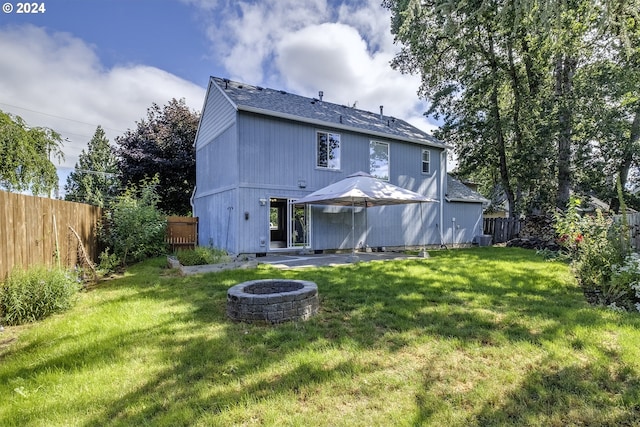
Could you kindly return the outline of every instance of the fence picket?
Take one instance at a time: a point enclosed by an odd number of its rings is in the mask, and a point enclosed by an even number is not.
[[[198,243],[198,217],[181,217],[171,216],[167,218],[167,232],[166,243],[170,245],[172,251],[174,252],[178,249],[195,248]]]
[[[640,213],[627,213],[626,216],[627,226],[628,224],[629,239],[631,246],[635,251],[640,251]],[[622,222],[622,214],[618,215],[614,215],[613,217],[616,222]]]
[[[493,243],[504,243],[518,236],[523,224],[523,220],[512,218],[483,218],[483,233],[486,235],[491,235],[493,239]]]

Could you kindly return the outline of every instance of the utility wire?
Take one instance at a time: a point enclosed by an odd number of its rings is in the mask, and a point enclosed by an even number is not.
[[[122,133],[127,132],[122,130],[117,129],[104,127],[100,125],[85,122],[78,120],[68,118],[47,113],[18,106],[1,102],[0,101],[0,105],[2,105],[27,111],[47,116],[65,120],[74,122],[91,126],[95,127],[100,126],[104,129]]]
[[[107,172],[97,171],[82,169],[74,169],[73,172],[79,172],[88,174],[103,175],[107,177],[116,177],[121,175],[121,173],[111,173]]]

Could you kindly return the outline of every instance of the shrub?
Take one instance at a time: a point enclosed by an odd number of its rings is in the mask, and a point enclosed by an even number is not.
[[[167,218],[157,207],[159,197],[155,191],[158,181],[155,177],[153,180],[143,182],[140,190],[135,186],[130,186],[109,208],[101,229],[101,237],[107,247],[111,248],[122,264],[130,262],[137,262],[149,257],[157,256],[166,253],[167,247],[165,241]]]
[[[118,257],[114,252],[110,254],[108,248],[102,252],[99,256],[100,262],[98,267],[98,271],[103,275],[107,275],[115,272],[120,264],[120,261]]]
[[[225,250],[199,246],[192,250],[177,250],[176,256],[181,265],[188,266],[197,265],[214,264],[228,261],[229,258]]]
[[[612,268],[611,280],[605,290],[606,304],[625,311],[640,311],[640,255],[636,253],[630,253],[620,265],[614,265]]]
[[[50,269],[40,266],[24,270],[15,270],[10,274],[5,283],[0,285],[0,312],[6,324],[15,325],[37,321],[57,312],[63,311],[71,307],[81,286],[77,277],[68,271],[58,268]]]
[[[590,296],[592,302],[597,304],[622,306],[627,307],[632,303],[630,290],[629,286],[620,284],[620,280],[615,278],[615,273],[624,262],[629,253],[629,248],[626,238],[625,227],[606,217],[598,210],[595,215],[581,216],[578,211],[580,203],[579,199],[571,198],[566,213],[556,215],[556,230],[559,236],[559,243],[565,248],[578,281],[586,294]]]

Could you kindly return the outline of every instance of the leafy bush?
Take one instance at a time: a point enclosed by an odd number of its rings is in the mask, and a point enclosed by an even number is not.
[[[5,283],[0,285],[0,312],[6,324],[15,325],[37,321],[57,312],[63,311],[71,307],[81,286],[77,277],[67,271],[57,268],[51,269],[41,266],[25,270],[15,270],[10,274]]]
[[[115,253],[110,253],[108,248],[102,252],[99,256],[100,262],[98,267],[98,271],[103,275],[107,275],[111,273],[115,272],[120,264],[120,261],[118,257]]]
[[[166,217],[157,207],[159,198],[156,192],[158,181],[157,177],[152,180],[143,182],[142,187],[131,186],[109,207],[101,229],[101,237],[107,247],[111,248],[122,264],[130,262],[137,262],[149,257],[157,256],[166,253],[167,248],[165,240],[167,222]]]
[[[227,252],[221,249],[197,246],[194,250],[177,250],[176,256],[181,265],[187,266],[198,265],[214,264],[228,261],[229,259]]]
[[[611,218],[605,217],[600,210],[594,215],[581,216],[578,211],[580,200],[572,197],[566,213],[556,215],[556,230],[559,236],[559,242],[566,250],[579,283],[587,295],[591,295],[591,302],[609,306],[613,304],[616,308],[633,306],[633,294],[629,285],[622,282],[618,273],[625,264],[625,260],[629,255],[629,247],[626,237],[627,233],[624,224],[618,224]]]
[[[605,291],[607,298],[607,305],[612,306],[621,310],[640,311],[640,255],[636,253],[630,253],[624,260],[622,264],[613,266],[610,284]]]

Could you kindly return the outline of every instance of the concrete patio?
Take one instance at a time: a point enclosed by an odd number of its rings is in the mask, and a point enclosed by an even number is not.
[[[254,268],[261,264],[267,264],[279,269],[295,269],[328,266],[348,265],[358,262],[383,261],[391,260],[412,259],[424,259],[425,257],[415,255],[411,255],[401,252],[359,252],[355,254],[349,253],[311,254],[270,253],[262,257],[251,257],[244,260],[238,259],[232,262],[221,264],[202,265],[192,266],[172,266],[179,268],[183,274],[188,275],[222,271],[229,269],[239,269]]]
[[[351,253],[315,254],[303,255],[281,254],[270,254],[264,257],[256,258],[258,263],[271,265],[276,268],[283,269],[302,268],[343,265],[352,264],[356,262],[384,261],[389,260],[414,259],[420,259],[424,258],[414,255],[410,255],[400,252],[357,252],[355,255]]]

